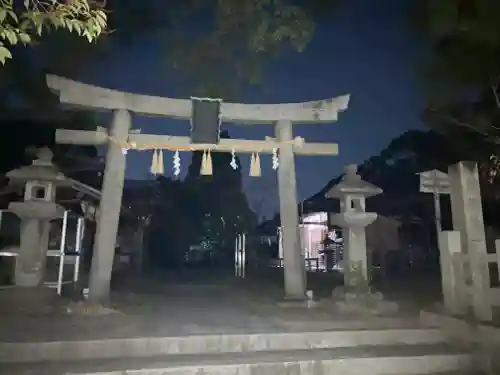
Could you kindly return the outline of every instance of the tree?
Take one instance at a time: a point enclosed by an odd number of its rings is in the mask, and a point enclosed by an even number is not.
[[[190,245],[194,244],[199,236],[201,231],[200,229],[203,224],[204,207],[199,199],[199,193],[194,186],[183,181],[173,180],[160,176],[157,180],[157,196],[154,201],[154,210],[152,211],[151,228],[151,240],[149,252],[152,258],[156,259],[156,264],[163,266],[176,267],[182,263]]]
[[[27,45],[35,42],[45,31],[56,30],[60,28],[67,30],[87,39],[89,43],[95,40],[107,29],[107,17],[101,4],[87,0],[67,0],[63,1],[53,0],[40,1],[36,0],[24,0],[22,6],[13,0],[0,0],[0,51],[0,63],[4,65],[7,59],[12,59],[11,48],[20,43]]]
[[[273,176],[270,178],[257,178],[252,180],[247,189],[253,191],[252,197],[249,200],[249,204],[253,211],[258,215],[265,215],[263,216],[258,216],[259,222],[263,222],[267,220],[265,216],[267,214],[271,212],[264,212],[267,205],[267,208],[271,207],[274,201],[278,194],[278,188]]]
[[[299,51],[303,50],[313,34],[314,24],[306,8],[282,0],[202,1],[189,1],[183,13],[176,16],[169,39],[173,47],[169,52],[168,60],[174,70],[184,75],[192,84],[190,88],[197,94],[229,97],[236,96],[240,82],[260,83],[261,79],[262,67],[269,59],[278,55],[287,47],[291,47]],[[201,15],[211,14],[215,22],[215,26],[202,26],[193,28],[192,21]]]
[[[456,0],[430,1],[415,1],[420,8],[418,24],[433,49],[425,71],[428,97],[428,107],[425,113],[425,121],[435,129],[449,135],[468,155],[470,159],[479,161],[483,171],[494,178],[499,170],[500,116],[500,3],[487,0],[474,0],[468,1]]]
[[[255,227],[257,223],[256,215],[251,209],[243,189],[242,182],[241,165],[236,155],[235,160],[238,167],[234,170],[230,164],[232,157],[231,153],[217,152],[212,153],[213,176],[200,176],[200,170],[202,159],[202,153],[194,151],[186,180],[187,188],[194,194],[191,203],[193,211],[197,206],[200,210],[194,220],[198,224],[194,226],[191,238],[195,241],[208,241],[207,236],[209,230],[212,238],[209,242],[217,243],[217,251],[216,256],[223,262],[232,259],[234,249],[233,244],[234,239],[238,233],[247,232]],[[220,134],[222,138],[229,138],[229,134],[224,131]]]

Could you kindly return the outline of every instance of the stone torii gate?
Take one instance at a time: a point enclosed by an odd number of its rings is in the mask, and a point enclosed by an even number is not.
[[[60,144],[87,145],[108,145],[102,191],[102,196],[89,284],[89,299],[100,300],[108,298],[120,211],[126,164],[126,158],[123,148],[123,144],[134,144],[137,149],[178,149],[202,150],[207,148],[191,142],[190,137],[131,133],[131,113],[149,116],[163,116],[175,119],[190,119],[192,114],[192,100],[159,97],[135,94],[93,86],[53,75],[47,75],[47,86],[58,95],[62,104],[102,111],[113,111],[113,119],[109,132],[97,131],[84,131],[60,129],[56,131],[56,142]],[[271,153],[279,149],[278,185],[284,253],[284,273],[285,293],[287,298],[305,299],[306,282],[304,261],[300,243],[299,220],[294,154],[303,155],[338,155],[338,145],[325,143],[305,143],[303,139],[293,136],[292,123],[320,123],[337,121],[338,113],[347,109],[350,95],[335,98],[302,103],[260,104],[221,103],[221,122],[246,125],[259,124],[274,124],[276,137],[263,140],[221,139],[218,144],[210,145],[210,150],[220,152]]]

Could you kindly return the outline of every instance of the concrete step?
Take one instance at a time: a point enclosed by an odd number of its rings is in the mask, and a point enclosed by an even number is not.
[[[436,328],[413,328],[411,329],[345,330],[314,332],[270,333],[254,334],[229,334],[167,337],[151,337],[120,339],[113,339],[74,341],[58,341],[23,343],[0,343],[0,363],[17,362],[31,362],[96,359],[134,357],[147,357],[176,354],[180,355],[197,354],[240,353],[263,351],[293,350],[352,347],[363,345],[407,345],[444,343],[445,339],[440,330]]]
[[[98,360],[9,364],[3,364],[0,368],[0,375],[61,375],[65,374],[92,375],[236,375],[321,375],[329,374],[369,375],[422,375],[460,371],[465,373],[475,371],[476,359],[472,354],[460,351],[443,344],[427,345],[365,346],[347,348],[241,353],[231,353],[203,355],[174,355],[146,358],[122,358]]]

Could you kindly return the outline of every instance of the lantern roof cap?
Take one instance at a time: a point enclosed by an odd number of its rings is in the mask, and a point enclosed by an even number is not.
[[[340,182],[329,190],[326,194],[326,198],[342,198],[347,195],[353,195],[362,196],[366,198],[381,194],[383,190],[375,185],[363,180],[359,174],[357,165],[352,164],[345,167],[345,172]]]

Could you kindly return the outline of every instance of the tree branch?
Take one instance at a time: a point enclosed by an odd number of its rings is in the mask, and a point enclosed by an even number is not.
[[[500,138],[492,136],[492,135],[487,132],[483,131],[472,125],[466,122],[461,121],[452,116],[447,115],[449,116],[441,116],[441,117],[444,121],[463,128],[467,129],[484,137],[486,141],[496,144],[500,144]],[[430,109],[432,112],[436,113],[439,111],[435,109]],[[496,129],[492,124],[491,126]]]

